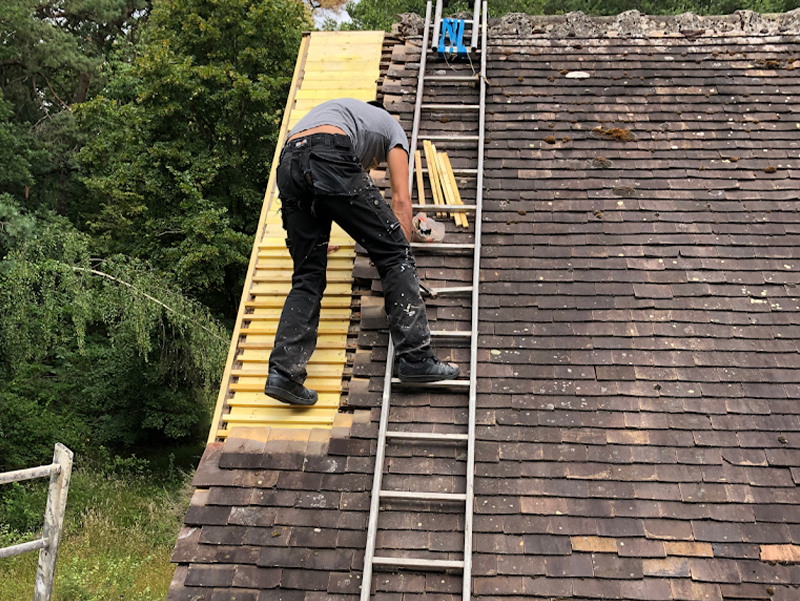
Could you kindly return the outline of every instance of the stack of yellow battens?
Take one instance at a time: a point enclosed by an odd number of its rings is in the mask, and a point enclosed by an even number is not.
[[[288,132],[312,108],[330,99],[349,97],[365,100],[375,100],[384,36],[383,32],[315,32],[305,35],[301,45],[268,186],[257,235],[208,442],[226,438],[234,426],[284,428],[330,427],[338,410],[350,317],[351,288],[354,241],[335,224],[331,236],[331,243],[341,248],[328,256],[328,284],[323,300],[317,348],[309,363],[307,386],[319,392],[319,400],[313,408],[296,408],[273,400],[263,393],[275,331],[285,299],[291,287],[292,262],[287,249],[279,211],[280,203],[274,177],[280,151]]]

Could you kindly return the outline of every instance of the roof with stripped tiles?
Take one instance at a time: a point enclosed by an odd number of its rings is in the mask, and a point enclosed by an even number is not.
[[[800,175],[800,36],[791,26],[797,10],[750,29],[735,24],[724,32],[707,25],[622,31],[592,19],[595,29],[552,32],[570,19],[495,21],[489,45],[480,337],[473,590],[474,599],[646,599],[650,601],[796,600],[800,594]],[[225,441],[209,444],[194,479],[197,488],[172,558],[179,565],[168,599],[175,601],[355,601],[359,595],[387,340],[378,309],[380,285],[366,259],[355,259],[353,307],[360,320],[356,350],[350,354],[340,412],[331,430],[233,429]],[[445,504],[415,508],[395,502],[383,514],[378,546],[388,553],[456,558],[463,544],[463,516]],[[464,448],[448,444],[389,446],[385,485],[402,490],[463,491]],[[457,393],[397,393],[391,418],[400,428],[463,433],[467,410]],[[460,575],[377,573],[373,598],[385,601],[447,601],[460,599]],[[420,41],[412,36],[395,47],[382,87],[387,105],[410,133]],[[471,279],[470,257],[418,257],[419,274],[429,285],[462,284]],[[434,329],[469,329],[469,300],[436,300],[427,304]],[[450,118],[434,113],[422,124],[426,133],[467,131],[476,117]],[[475,167],[474,150],[448,149],[454,167]],[[438,352],[465,365],[469,349],[441,347]],[[467,236],[448,223],[448,242]],[[444,101],[446,92],[429,90],[428,102]],[[446,67],[470,72],[470,63],[461,61]]]

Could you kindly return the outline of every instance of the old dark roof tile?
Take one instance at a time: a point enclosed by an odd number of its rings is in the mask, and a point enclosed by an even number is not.
[[[517,601],[533,597],[710,601],[757,599],[795,600],[800,568],[762,563],[761,545],[800,544],[800,450],[799,301],[800,218],[796,190],[795,108],[790,97],[800,94],[792,73],[766,63],[798,54],[796,41],[788,37],[696,36],[688,38],[506,38],[491,48],[478,367],[474,597]],[[278,588],[263,590],[259,600],[352,601],[359,592],[380,392],[388,339],[385,330],[368,330],[363,321],[344,406],[373,408],[371,423],[357,424],[314,453],[276,447],[270,456],[210,446],[197,472],[196,485],[211,490],[196,497],[175,551],[175,560],[197,566],[249,565],[282,572]],[[463,519],[453,508],[436,503],[416,513],[390,502],[382,514],[384,552],[402,553],[403,546],[458,557]],[[384,486],[403,490],[463,491],[463,453],[454,445],[389,445]],[[394,394],[392,419],[398,429],[464,433],[466,414],[458,394]],[[374,580],[384,600],[458,599],[458,576],[383,574]],[[410,131],[416,68],[419,50],[411,43],[399,46],[384,91]],[[472,277],[469,257],[418,257],[421,277],[439,285],[465,283]],[[436,329],[468,327],[468,301],[431,301],[429,316]],[[184,583],[188,572],[180,567],[172,589],[206,595],[254,594],[244,576],[223,587],[213,586],[214,571],[200,588]],[[469,129],[476,117],[440,122],[437,115],[422,128],[432,134]],[[359,270],[359,293],[379,307],[373,269]],[[474,168],[474,157],[466,147],[449,151],[454,165]],[[469,362],[466,348],[443,349],[453,361]],[[589,71],[589,80],[567,80],[560,70]],[[447,93],[428,88],[431,101],[447,102]],[[451,242],[464,237],[448,225]]]
[[[185,583],[187,586],[220,587],[230,586],[233,580],[236,569],[233,565],[191,565],[186,576]]]

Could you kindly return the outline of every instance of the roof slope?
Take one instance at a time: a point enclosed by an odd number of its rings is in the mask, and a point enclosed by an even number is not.
[[[629,38],[547,36],[490,39],[479,388],[474,575],[476,599],[795,600],[800,586],[800,309],[799,96],[800,39],[793,35],[706,36],[695,31],[690,36]],[[374,408],[371,419],[333,433],[329,442],[209,445],[194,482],[199,488],[174,554],[179,566],[170,600],[357,600],[377,424]],[[459,519],[435,505],[414,516],[398,511],[390,515],[380,544],[391,549],[427,548],[446,555],[459,547]],[[387,479],[398,488],[419,489],[432,473],[440,490],[458,490],[458,450],[431,446],[390,451]],[[386,335],[362,327],[347,406],[369,408],[378,404]],[[397,601],[459,600],[460,578],[415,574],[381,574],[374,599]],[[443,431],[461,429],[466,417],[451,395],[398,395],[394,419]],[[409,131],[418,57],[413,40],[397,48],[383,90]],[[470,277],[460,258],[418,259],[423,278],[456,281]],[[430,304],[438,330],[467,319],[465,307]],[[453,132],[469,125],[434,116],[425,126]],[[455,165],[469,166],[466,156],[453,152]]]

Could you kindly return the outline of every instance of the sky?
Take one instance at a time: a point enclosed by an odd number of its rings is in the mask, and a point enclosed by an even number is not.
[[[314,14],[315,22],[319,28],[322,25],[326,18],[331,18],[338,23],[351,22],[352,20],[343,6],[338,9],[318,9]],[[351,0],[356,4],[360,0]]]

